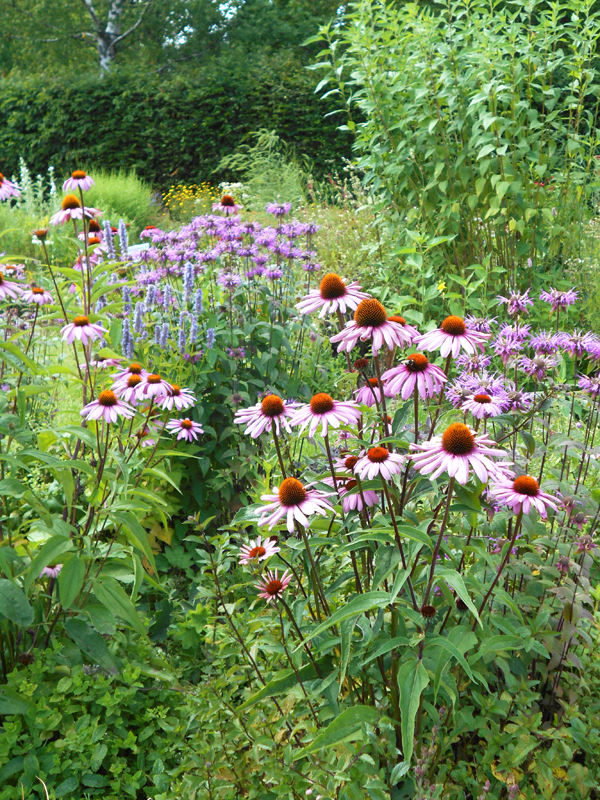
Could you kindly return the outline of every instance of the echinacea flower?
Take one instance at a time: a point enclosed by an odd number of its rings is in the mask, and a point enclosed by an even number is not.
[[[85,213],[86,218],[90,218],[101,214],[100,209],[90,208],[82,208],[80,200],[74,194],[67,194],[63,199],[61,203],[61,210],[55,214],[50,218],[50,223],[55,226],[61,225],[71,220],[82,220]]]
[[[235,214],[244,207],[236,203],[234,199],[231,195],[226,194],[222,196],[221,200],[219,202],[212,205],[212,210],[215,211],[220,212],[228,216]]]
[[[402,326],[406,334],[410,337],[410,342],[407,344],[411,344],[419,338],[420,334],[418,330],[414,327],[410,325],[406,322],[405,318],[399,314],[396,314],[388,316],[388,320],[396,323]]]
[[[281,551],[274,540],[269,538],[263,540],[259,534],[256,540],[250,540],[249,543],[241,546],[239,552],[239,564],[242,565],[261,562]]]
[[[113,380],[118,381],[118,380],[127,379],[131,375],[138,375],[144,377],[148,375],[147,371],[138,363],[131,363],[127,368],[117,373],[112,376]]]
[[[89,191],[94,184],[94,180],[82,170],[76,170],[72,172],[72,176],[63,183],[63,191],[68,192],[78,191],[80,189],[83,191]]]
[[[375,356],[385,343],[390,351],[397,347],[403,347],[413,342],[413,337],[410,331],[405,330],[405,326],[388,318],[385,308],[376,298],[369,298],[361,301],[354,312],[354,319],[348,322],[344,329],[330,338],[331,343],[339,343],[338,352],[346,351],[350,352],[359,340],[363,341],[372,340],[372,351]]]
[[[343,424],[351,425],[359,420],[362,412],[353,402],[335,400],[329,395],[325,393],[319,393],[313,396],[310,403],[297,408],[290,422],[292,426],[300,425],[300,433],[309,425],[309,436],[314,436],[320,423],[323,436],[327,435],[329,426],[336,428]]]
[[[323,318],[327,313],[337,313],[338,310],[344,313],[348,310],[355,310],[361,301],[369,297],[367,293],[360,291],[361,287],[357,282],[347,284],[337,273],[328,273],[322,279],[318,288],[309,291],[307,295],[294,306],[304,315],[319,310],[319,318]]]
[[[406,457],[395,453],[391,453],[386,447],[380,446],[374,446],[368,450],[366,454],[359,459],[354,467],[354,472],[363,480],[371,480],[379,476],[388,481],[390,480],[392,475],[400,473],[402,468],[406,462]]]
[[[40,577],[44,577],[55,578],[58,576],[62,569],[63,564],[58,564],[53,567],[49,566],[44,567],[40,573]]]
[[[107,332],[101,325],[90,322],[87,316],[82,315],[74,318],[73,322],[66,325],[61,330],[63,340],[70,344],[77,340],[81,341],[84,346],[90,341],[102,338],[103,334]]]
[[[260,402],[255,405],[245,409],[240,409],[235,413],[234,424],[248,424],[244,433],[255,439],[264,432],[271,431],[274,423],[276,433],[280,434],[280,424],[288,433],[292,433],[288,418],[293,417],[297,404],[290,402],[284,402],[278,395],[269,394]]]
[[[2,272],[0,270],[0,300],[11,299],[16,299],[21,295],[22,291],[21,287],[15,282],[7,280]]]
[[[187,418],[184,419],[174,419],[168,421],[165,427],[169,432],[174,433],[178,432],[177,440],[184,439],[189,442],[197,439],[199,434],[205,433],[199,423],[194,422]]]
[[[377,378],[369,378],[367,385],[361,387],[354,392],[356,401],[360,405],[367,405],[368,407],[372,407],[381,402],[381,387]],[[384,385],[384,395],[391,398],[392,393]]]
[[[355,479],[351,479],[340,485],[338,483],[338,490],[342,503],[342,511],[346,514],[352,511],[361,512],[365,506],[372,507],[380,502],[380,498],[376,491],[363,489],[362,492],[358,490],[358,484]]]
[[[490,494],[496,498],[499,502],[511,508],[515,514],[521,513],[528,514],[532,507],[536,509],[542,518],[547,518],[547,509],[558,510],[559,499],[541,491],[538,481],[534,477],[527,475],[522,475],[512,479],[506,476],[495,476],[490,488]]]
[[[281,484],[278,490],[274,488],[273,494],[260,496],[262,500],[267,501],[269,504],[259,509],[260,518],[258,525],[268,525],[269,530],[285,518],[288,532],[293,533],[295,520],[307,528],[309,524],[308,517],[317,514],[324,516],[329,512],[333,512],[333,507],[328,499],[330,495],[323,492],[305,487],[298,479],[290,477],[285,479]]]
[[[393,395],[400,394],[401,398],[405,400],[409,398],[416,389],[421,398],[429,398],[440,392],[447,378],[443,371],[435,365],[430,363],[428,358],[423,353],[414,353],[407,356],[400,365],[388,370],[381,376],[387,388],[387,394]]]
[[[137,405],[139,399],[138,394],[138,387],[142,382],[142,378],[140,375],[132,374],[128,378],[117,381],[113,384],[112,389],[119,398],[133,405]]]
[[[157,405],[162,409],[172,410],[174,408],[178,410],[183,410],[192,407],[196,402],[196,398],[189,388],[181,388],[175,384],[170,384],[169,394],[161,398],[157,401]]]
[[[19,197],[21,193],[19,187],[6,178],[0,172],[0,202],[8,200],[11,197]]]
[[[553,312],[566,307],[575,303],[578,298],[578,291],[573,288],[566,291],[561,291],[557,289],[552,288],[548,291],[542,291],[540,295],[541,300],[550,304]]]
[[[147,398],[161,398],[168,397],[172,386],[158,374],[148,374],[142,377],[142,380],[137,389],[138,398],[142,399]]]
[[[439,350],[442,357],[452,355],[455,359],[462,350],[470,354],[475,354],[478,350],[483,350],[484,343],[490,338],[490,334],[468,328],[461,317],[451,315],[444,320],[439,328],[420,336],[416,343],[419,348],[428,351]]]
[[[47,305],[53,303],[52,295],[47,291],[39,287],[35,286],[30,289],[23,292],[21,298],[24,302],[33,303],[40,305]]]
[[[292,579],[292,575],[287,569],[282,575],[280,579],[278,575],[278,570],[271,571],[267,570],[261,581],[254,586],[259,590],[258,597],[265,600],[269,603],[282,597],[283,593],[288,586]]]
[[[487,434],[476,435],[468,426],[461,423],[452,423],[441,436],[435,436],[429,441],[422,444],[411,444],[410,448],[413,452],[411,456],[415,469],[422,474],[430,475],[432,479],[438,478],[445,471],[451,477],[455,477],[459,483],[466,484],[469,479],[471,468],[484,484],[491,477],[503,477],[509,466],[506,462],[494,462],[491,457],[505,456],[504,452],[493,447],[493,443]]]
[[[91,367],[102,370],[121,366],[122,359],[114,358],[109,358],[97,357],[89,362]]]
[[[462,405],[460,410],[464,412],[469,411],[477,419],[497,416],[503,413],[507,406],[507,401],[506,396],[491,396],[485,393],[478,393],[470,396]]]
[[[119,399],[114,391],[110,390],[104,390],[99,394],[97,399],[90,402],[81,410],[80,414],[86,419],[90,419],[97,420],[102,419],[107,422],[112,423],[117,422],[119,415],[129,419],[135,414],[135,410],[127,403]]]

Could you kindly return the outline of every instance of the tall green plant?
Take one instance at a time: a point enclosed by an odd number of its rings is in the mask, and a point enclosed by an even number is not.
[[[353,131],[360,165],[395,237],[405,225],[433,236],[453,236],[447,252],[460,276],[466,268],[490,255],[492,266],[502,266],[514,281],[525,268],[531,281],[533,266],[544,257],[561,254],[565,233],[584,214],[585,202],[592,192],[592,174],[598,138],[598,92],[595,53],[600,31],[600,14],[589,0],[547,3],[535,0],[508,3],[455,0],[433,7],[361,0],[351,4],[343,27],[324,26],[319,37],[327,46],[314,68],[326,72],[316,91],[328,88],[326,96],[337,95],[349,117],[343,128]],[[363,116],[359,123],[352,117],[358,112]]]

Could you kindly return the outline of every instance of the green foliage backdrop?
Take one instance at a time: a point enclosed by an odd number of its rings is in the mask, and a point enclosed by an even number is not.
[[[186,181],[215,180],[230,176],[213,173],[223,155],[232,152],[251,132],[263,128],[274,130],[299,152],[312,158],[317,175],[329,172],[351,153],[350,134],[340,134],[335,117],[323,118],[334,107],[314,95],[314,77],[289,56],[220,63],[194,76],[165,77],[162,73],[136,75],[116,72],[100,79],[97,75],[58,77],[41,84],[36,78],[0,81],[0,146],[4,174],[17,172],[19,156],[23,156],[35,175],[53,164],[58,176],[70,172],[74,164],[89,169],[108,167],[134,168],[139,176],[160,187]]]

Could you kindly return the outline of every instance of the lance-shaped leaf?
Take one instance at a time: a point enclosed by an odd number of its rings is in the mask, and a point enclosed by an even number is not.
[[[324,748],[328,748],[340,742],[360,735],[364,724],[375,725],[380,717],[379,712],[372,706],[356,705],[345,710],[331,722],[329,726],[314,739],[312,743],[297,753],[294,757],[295,761],[309,754]]]

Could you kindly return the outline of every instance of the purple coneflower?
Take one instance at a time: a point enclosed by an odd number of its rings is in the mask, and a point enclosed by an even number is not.
[[[329,395],[325,393],[319,393],[314,395],[310,402],[296,409],[291,421],[292,426],[300,425],[300,433],[309,425],[309,436],[314,436],[320,423],[322,427],[322,434],[326,436],[329,426],[336,428],[343,424],[351,425],[357,422],[361,416],[361,410],[352,402],[335,400]]]
[[[251,407],[237,411],[234,420],[234,424],[246,424],[248,428],[243,432],[255,439],[263,433],[271,430],[274,422],[276,434],[280,434],[280,424],[288,433],[292,433],[288,418],[293,417],[297,404],[292,402],[284,402],[278,395],[268,394],[262,401]]]
[[[350,352],[359,340],[363,341],[372,340],[372,351],[375,356],[385,343],[390,350],[411,344],[413,337],[411,331],[405,330],[405,326],[388,318],[384,307],[377,299],[369,298],[361,301],[355,310],[354,319],[348,322],[343,330],[329,338],[332,343],[339,343],[338,352],[346,351]]]
[[[406,335],[410,337],[410,342],[407,344],[413,344],[421,335],[415,327],[410,325],[406,322],[405,318],[398,314],[388,316],[388,321],[394,322],[402,326]]]
[[[0,272],[0,300],[11,299],[17,299],[22,293],[22,288],[15,282],[7,280],[2,272]]]
[[[438,367],[430,363],[427,357],[421,353],[414,353],[407,356],[400,365],[388,370],[381,376],[386,385],[386,396],[399,394],[403,400],[408,399],[416,388],[421,398],[429,398],[440,392],[447,378],[443,371]]]
[[[63,191],[70,192],[77,191],[80,189],[83,191],[89,191],[94,184],[94,180],[82,170],[77,170],[72,173],[71,177],[66,180],[63,185]]]
[[[11,197],[19,197],[21,193],[19,187],[6,178],[0,172],[0,202],[7,200]]]
[[[42,305],[52,304],[53,300],[52,295],[47,291],[39,287],[35,286],[30,289],[23,292],[20,298],[25,302],[30,303],[34,303],[41,306]]]
[[[425,475],[430,475],[431,479],[437,478],[445,471],[451,477],[455,477],[459,483],[466,484],[469,479],[471,467],[483,484],[491,477],[500,476],[508,469],[508,464],[494,462],[491,457],[506,456],[501,450],[492,447],[493,443],[487,434],[476,435],[469,427],[461,423],[453,423],[446,430],[442,436],[435,436],[429,441],[422,444],[410,444],[410,450],[419,452],[411,454],[415,469]]]
[[[278,570],[271,571],[267,570],[262,580],[254,586],[259,590],[258,597],[265,600],[269,603],[282,597],[283,593],[288,586],[292,579],[292,575],[287,569],[282,575],[280,579],[278,575]]]
[[[514,479],[507,476],[497,475],[490,487],[490,494],[496,498],[499,502],[511,508],[515,514],[521,513],[528,514],[533,506],[544,520],[547,516],[547,508],[557,510],[559,500],[541,491],[538,481],[530,475],[522,475]]]
[[[142,382],[142,377],[138,374],[132,374],[127,378],[123,378],[113,384],[112,389],[119,398],[136,406],[139,400],[138,388]]]
[[[174,408],[178,410],[183,410],[192,407],[196,402],[196,398],[189,388],[181,388],[175,384],[170,384],[169,394],[161,398],[157,401],[157,405],[162,409],[172,410]]]
[[[162,398],[170,396],[171,385],[159,375],[155,374],[146,374],[138,385],[137,390],[137,395],[139,399]]]
[[[197,440],[198,434],[202,434],[204,432],[200,424],[186,418],[184,419],[174,419],[168,421],[165,427],[166,430],[172,433],[177,433],[177,440],[184,439],[189,442]]]
[[[496,396],[483,393],[477,393],[469,397],[461,406],[461,411],[465,412],[470,411],[473,416],[478,419],[497,416],[503,413],[507,405],[507,399],[505,395]]]
[[[97,357],[96,359],[90,360],[90,366],[98,369],[103,370],[115,367],[119,367],[122,359],[114,358],[105,358]]]
[[[119,415],[130,419],[135,413],[135,409],[125,402],[119,399],[114,391],[110,390],[103,390],[99,395],[97,399],[89,403],[81,410],[80,414],[86,419],[90,419],[97,420],[102,419],[107,422],[112,423],[117,422]]]
[[[274,494],[261,496],[262,500],[267,501],[269,504],[259,509],[260,518],[258,525],[268,525],[269,530],[285,518],[288,532],[293,533],[295,520],[307,528],[309,524],[308,517],[317,514],[324,516],[329,512],[333,511],[333,507],[328,499],[330,495],[323,492],[305,487],[300,481],[291,477],[284,479],[278,490],[273,489]]]
[[[368,385],[362,386],[354,392],[356,401],[359,405],[367,405],[368,407],[372,407],[381,402],[381,388],[377,378],[368,378]],[[387,387],[384,384],[384,393],[386,397],[391,397],[394,393],[389,392]]]
[[[117,381],[125,379],[132,375],[138,375],[145,378],[148,374],[146,370],[138,363],[131,363],[127,368],[117,373],[112,376],[113,380]]]
[[[51,566],[47,566],[43,568],[40,574],[40,577],[44,577],[55,578],[58,576],[62,569],[63,564],[58,564],[53,567]]]
[[[573,288],[566,291],[560,291],[551,287],[549,291],[542,291],[540,295],[541,300],[550,304],[553,312],[563,308],[565,308],[575,303],[578,298],[579,292]]]
[[[263,540],[259,534],[256,540],[250,540],[249,543],[241,546],[239,552],[239,559],[238,563],[242,565],[261,562],[280,552],[280,548],[276,545],[276,540],[269,538]]]
[[[528,313],[528,306],[533,306],[534,304],[533,300],[529,297],[529,288],[522,294],[515,291],[511,292],[509,297],[499,296],[497,298],[500,302],[500,304],[506,303],[508,316],[516,316]]]
[[[67,194],[63,199],[61,203],[61,210],[55,214],[50,218],[50,223],[56,226],[61,225],[71,220],[81,220],[85,214],[86,218],[90,218],[101,214],[100,209],[88,208],[82,209],[80,201],[74,194]]]
[[[379,496],[376,491],[363,489],[362,493],[357,489],[358,485],[356,480],[350,479],[342,485],[338,485],[338,491],[342,501],[342,511],[346,514],[352,511],[361,512],[365,506],[370,507],[378,504],[380,500]]]
[[[212,204],[212,210],[223,213],[227,216],[233,215],[243,208],[243,206],[236,203],[234,199],[231,195],[225,194],[218,203]]]
[[[103,334],[107,332],[101,325],[90,322],[87,316],[82,315],[74,318],[73,322],[68,324],[61,329],[62,339],[71,345],[75,340],[79,340],[84,345],[91,341],[102,338]]]
[[[406,457],[398,454],[392,453],[385,447],[381,446],[374,446],[367,451],[366,455],[362,456],[357,462],[354,468],[354,472],[363,480],[371,480],[379,476],[389,481],[392,475],[400,473],[402,468],[406,462]]]
[[[490,334],[467,328],[464,320],[458,316],[451,315],[444,320],[439,329],[431,331],[419,337],[416,343],[419,348],[429,351],[439,350],[442,357],[452,356],[456,358],[462,350],[470,354],[477,353],[478,349],[483,350],[484,343],[490,338]]]
[[[327,273],[320,282],[319,288],[311,290],[295,307],[304,315],[319,310],[319,317],[323,318],[327,313],[335,313],[339,310],[344,314],[348,309],[355,310],[361,301],[369,297],[367,293],[362,292],[360,284],[354,282],[348,285],[337,273]]]

